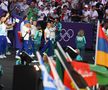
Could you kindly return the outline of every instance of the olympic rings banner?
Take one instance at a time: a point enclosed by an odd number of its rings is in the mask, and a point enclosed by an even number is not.
[[[60,35],[60,40],[59,41],[62,46],[65,47],[69,45],[73,47],[74,48],[76,48],[75,41],[76,36],[79,30],[82,29],[84,30],[87,43],[86,46],[86,48],[91,49],[93,48],[93,38],[94,40],[93,35],[93,25],[89,23],[78,23],[66,22],[62,22],[63,30],[62,28],[62,33]]]

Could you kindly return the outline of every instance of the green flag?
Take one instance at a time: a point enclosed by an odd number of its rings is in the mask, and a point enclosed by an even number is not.
[[[68,56],[67,58],[66,54],[63,49],[59,43],[58,41],[57,44],[57,49],[55,51],[56,54],[59,59],[60,62],[65,69],[68,73],[69,76],[74,83],[76,89],[79,90],[79,88],[86,88],[88,90],[89,89],[87,84],[83,77],[77,72],[76,72],[71,64],[72,63],[67,62]]]
[[[63,81],[64,73],[64,69],[57,56],[56,61],[56,69],[61,80]]]
[[[104,66],[94,65],[90,65],[90,69],[95,72],[96,72],[98,80],[99,85],[108,85],[108,72],[107,68],[103,67]]]

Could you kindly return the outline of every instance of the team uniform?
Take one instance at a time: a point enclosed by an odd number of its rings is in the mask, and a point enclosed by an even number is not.
[[[22,30],[21,31],[23,39],[23,46],[22,46],[24,51],[26,51],[30,56],[32,54],[31,51],[32,46],[30,40],[30,28],[26,27],[25,24],[29,22],[25,21],[24,24],[24,26],[22,26]]]
[[[53,35],[54,32],[52,27],[50,28],[46,28],[45,31],[45,42],[43,47],[41,51],[42,56],[44,52],[46,52],[48,56],[52,56],[53,54],[53,50],[52,43],[53,39],[54,39],[52,35]]]
[[[34,50],[35,52],[38,51],[41,44],[42,34],[42,30],[36,30],[34,37]]]
[[[7,44],[6,33],[7,35],[6,28],[6,24],[5,23],[1,23],[0,26],[0,58],[6,58],[5,53],[6,55],[6,48]]]

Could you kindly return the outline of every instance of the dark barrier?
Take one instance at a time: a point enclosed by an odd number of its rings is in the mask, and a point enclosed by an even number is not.
[[[43,90],[42,88],[43,84],[42,86],[41,72],[40,71],[36,71],[34,67],[33,66],[25,65],[16,65],[14,66],[13,81],[13,89],[11,90]]]

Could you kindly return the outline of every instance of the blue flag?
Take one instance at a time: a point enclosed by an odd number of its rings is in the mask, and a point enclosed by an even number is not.
[[[41,67],[42,75],[43,85],[44,89],[42,90],[57,90],[57,88],[54,81],[50,75],[48,73],[43,61],[43,59],[39,53],[40,52],[37,52],[37,56]]]

